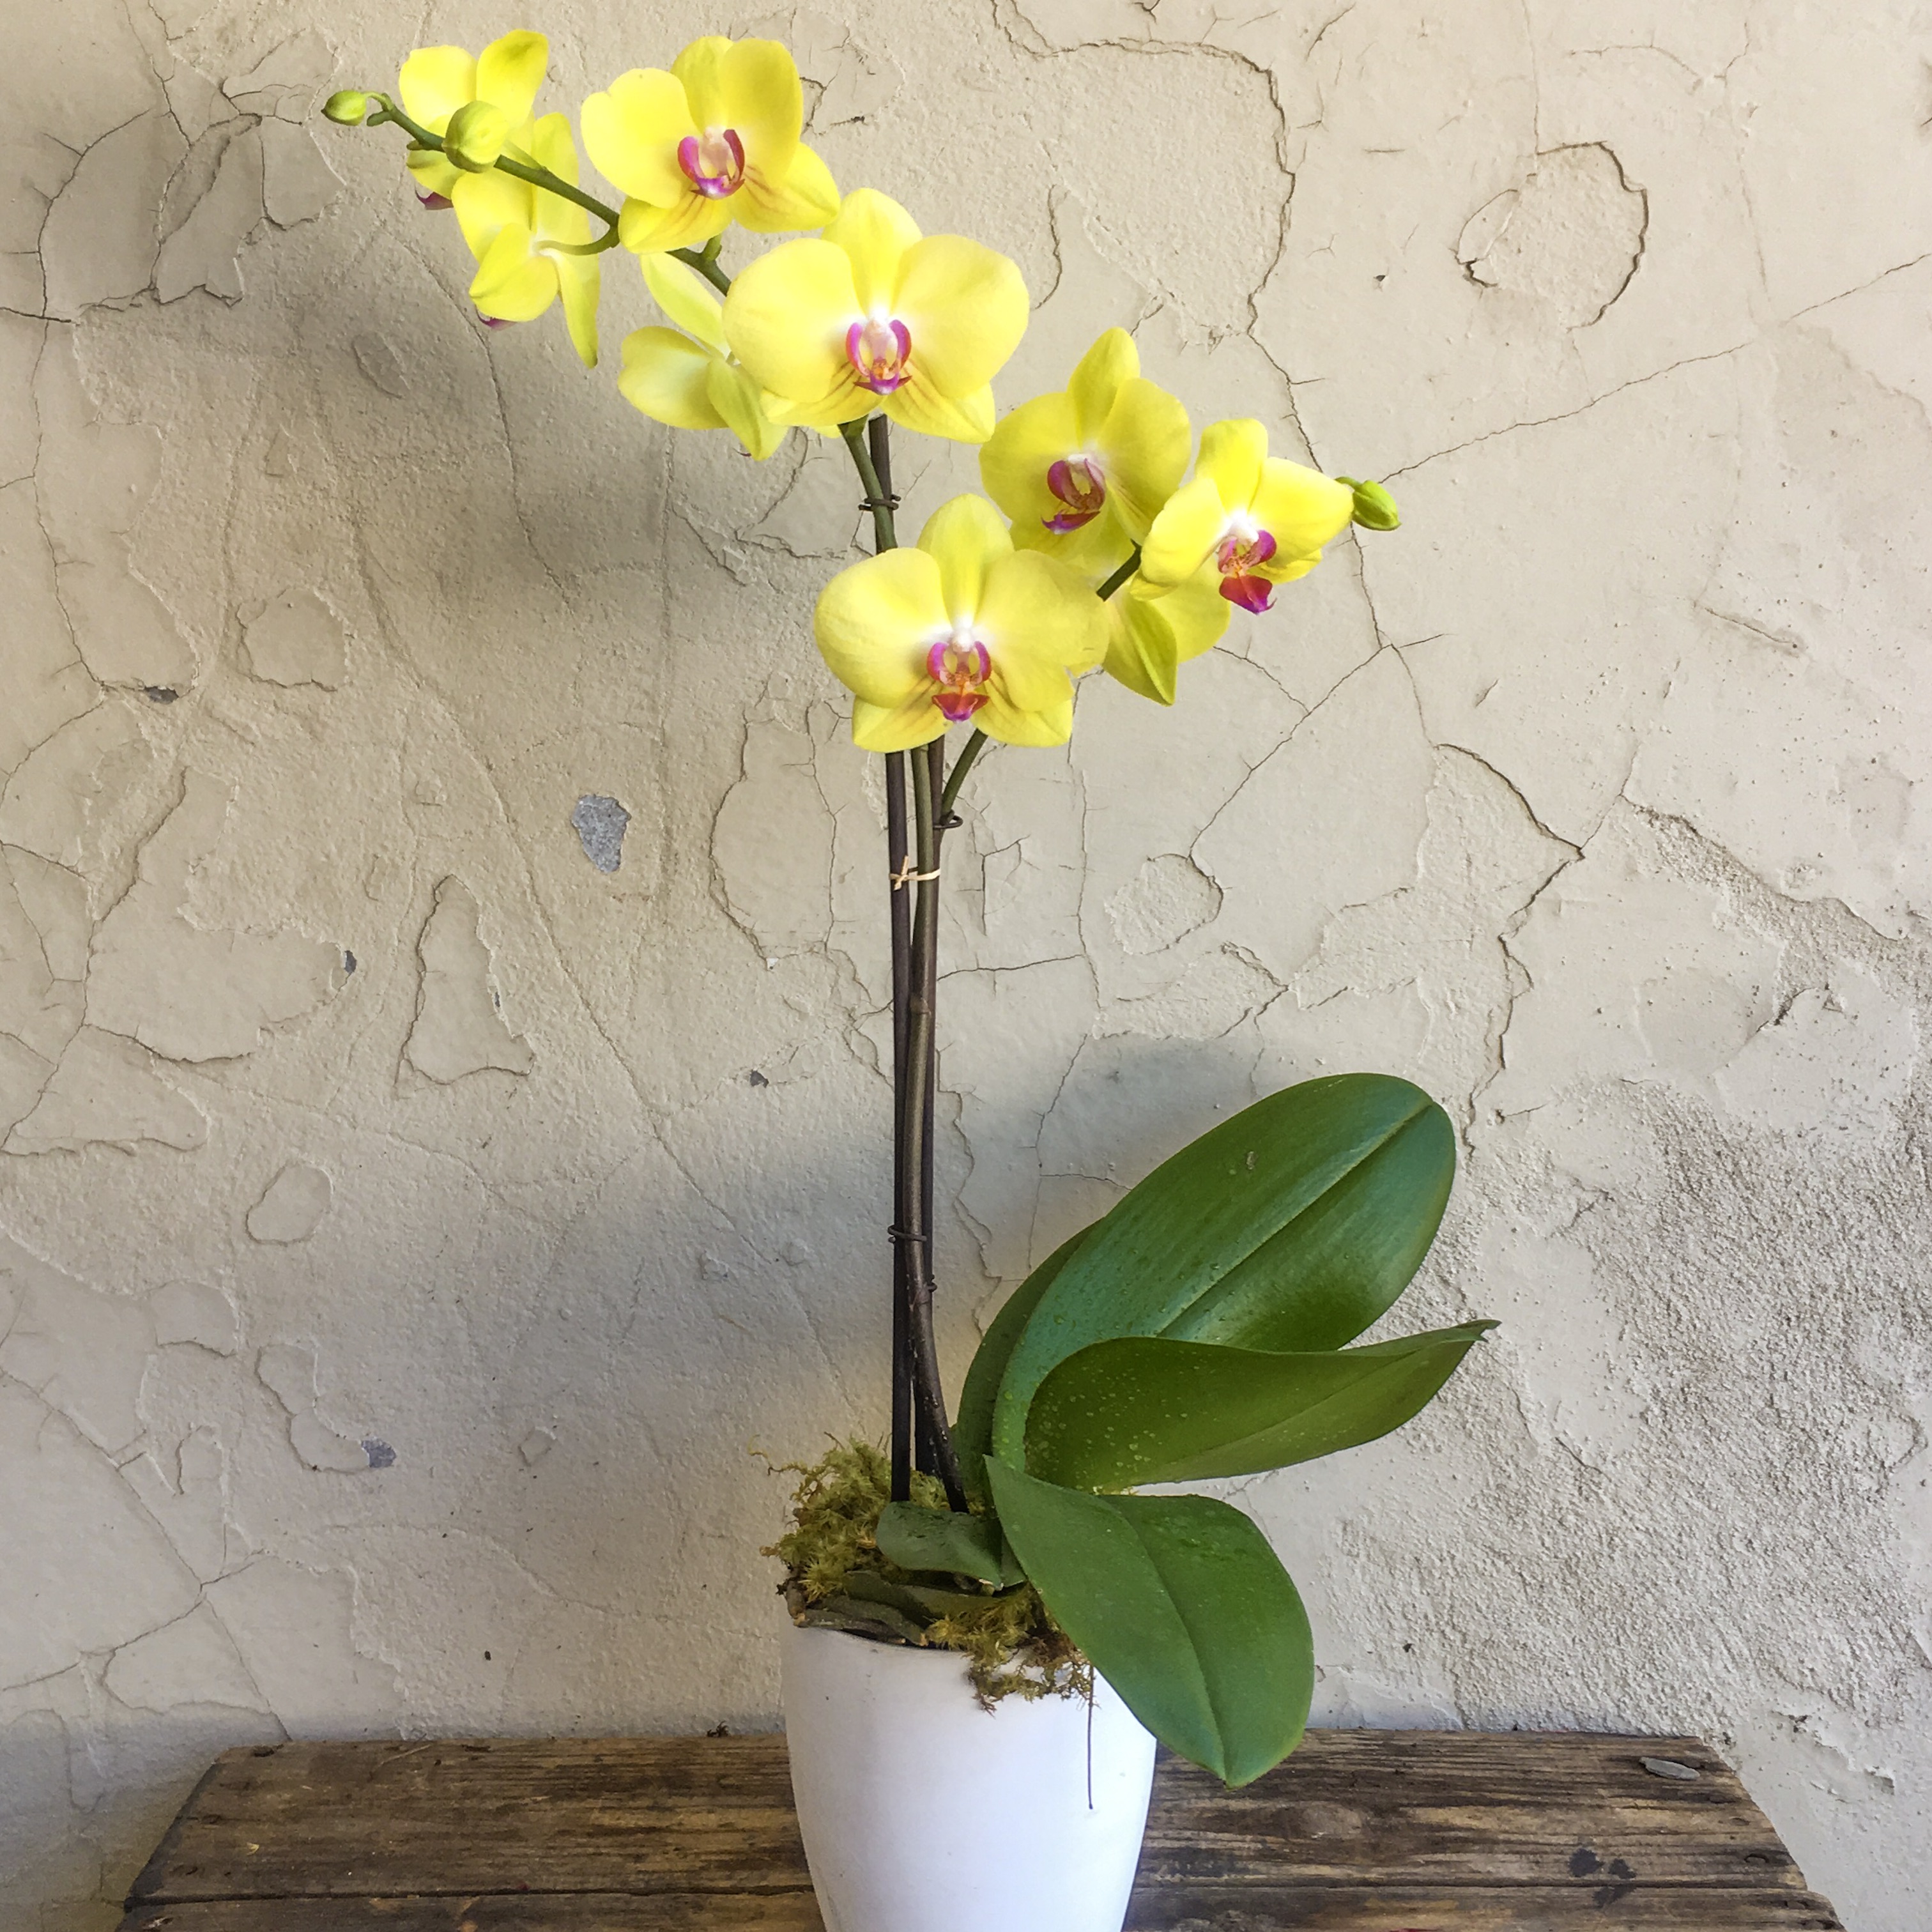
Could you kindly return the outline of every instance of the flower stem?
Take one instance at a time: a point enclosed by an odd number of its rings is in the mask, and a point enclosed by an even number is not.
[[[1131,579],[1138,570],[1142,555],[1141,548],[1137,545],[1126,560],[1097,587],[1095,595],[1102,602],[1109,599],[1117,590]]]
[[[951,828],[947,822],[952,819],[959,791],[967,776],[988,740],[984,730],[975,730],[953,764],[950,774],[946,777],[940,799],[939,816],[941,832]]]
[[[732,280],[717,265],[718,244],[716,238],[702,251],[678,248],[667,251],[674,257],[703,274],[722,294],[729,292]]]
[[[909,752],[886,756],[888,856],[891,870],[895,1111],[892,1496],[906,1499],[914,1465],[940,1478],[954,1510],[968,1508],[963,1479],[949,1426],[933,1327],[934,1121],[937,1074],[934,1017],[944,750],[943,738]],[[873,517],[875,553],[897,547],[890,467],[890,425],[883,416],[840,425]],[[907,851],[908,779],[914,837]]]

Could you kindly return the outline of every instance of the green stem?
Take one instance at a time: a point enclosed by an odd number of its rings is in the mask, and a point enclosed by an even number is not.
[[[684,248],[668,250],[673,256],[697,270],[722,293],[728,293],[732,279],[718,268],[716,260],[717,249],[715,241],[701,252]]]
[[[1129,557],[1096,588],[1096,595],[1102,602],[1108,600],[1136,574],[1140,563],[1142,551],[1137,545]]]
[[[866,506],[871,509],[874,524],[875,553],[898,547],[892,500],[884,488],[867,445],[867,421],[862,418],[839,425],[840,434],[848,446],[866,492]]]
[[[575,253],[594,253],[614,244],[620,212],[547,169],[534,163],[500,154],[493,166],[499,170],[577,205],[609,224],[610,232],[600,242],[590,244],[556,244]],[[402,128],[416,145],[436,152],[446,152],[446,141],[416,122],[386,95],[374,96],[382,105],[365,124],[371,127],[390,123]]]
[[[960,753],[945,782],[940,801],[939,815],[942,830],[946,820],[952,817],[958,796],[964,780],[988,741],[985,731],[976,729]]]

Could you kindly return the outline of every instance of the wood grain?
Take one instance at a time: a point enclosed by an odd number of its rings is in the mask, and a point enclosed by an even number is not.
[[[1274,1889],[1154,1887],[1137,1894],[1123,1932],[1844,1932],[1826,1900],[1781,1886],[1756,1892],[1695,1886],[1638,1888],[1605,1906],[1575,1888],[1451,1887],[1400,1889],[1286,1886]],[[809,1893],[727,1895],[685,1893],[643,1897],[632,1894],[520,1894],[461,1898],[249,1900],[152,1906],[128,1917],[121,1932],[823,1932],[822,1920]]]
[[[297,1743],[230,1751],[208,1771],[134,1885],[125,1932],[822,1932],[795,1823],[782,1737]],[[1127,1932],[1564,1932],[1586,1925],[1642,1932],[1839,1932],[1828,1904],[1805,1890],[1801,1874],[1736,1778],[1699,1740],[1592,1735],[1316,1731],[1285,1765],[1238,1792],[1178,1760],[1163,1760]],[[1696,1778],[1658,1777],[1645,1757],[1694,1769]]]

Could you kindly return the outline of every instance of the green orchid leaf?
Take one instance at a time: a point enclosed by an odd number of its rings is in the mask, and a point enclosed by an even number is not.
[[[1476,1341],[1496,1324],[1481,1321],[1342,1352],[1272,1353],[1159,1338],[1128,1338],[1090,1345],[1053,1368],[1035,1396],[1025,1424],[1028,1473],[1069,1488],[1111,1490],[1250,1474],[1301,1462],[1376,1439],[1406,1423],[1434,1397]]]
[[[890,1563],[909,1571],[950,1571],[998,1587],[1021,1582],[1024,1575],[1006,1544],[998,1518],[936,1510],[908,1502],[888,1502],[880,1515],[875,1534],[878,1550]]]
[[[952,1433],[969,1488],[983,1498],[987,1493],[980,1462],[990,1449],[996,1401],[1009,1360],[1035,1307],[1092,1228],[1090,1226],[1061,1244],[1024,1280],[995,1315],[970,1364]]]
[[[1291,1751],[1303,1735],[1312,1694],[1314,1669],[1310,1626],[1295,1588],[1258,1528],[1237,1509],[1208,1498],[1098,1496],[1038,1480],[991,1458],[986,1470],[1010,1539],[1053,1616],[1148,1730],[1172,1749],[1236,1786],[1252,1781]]]
[[[924,1646],[926,1617],[910,1615],[892,1605],[848,1593],[830,1596],[795,1612],[796,1620],[805,1627],[839,1630],[878,1640]]]
[[[1181,1150],[1129,1192],[1084,1238],[1040,1297],[1007,1362],[994,1408],[992,1453],[1017,1468],[1023,1458],[1026,1414],[1042,1382],[1058,1364],[1091,1344],[1129,1336],[1156,1336],[1274,1352],[1334,1350],[1372,1324],[1402,1291],[1430,1247],[1445,1206],[1454,1171],[1455,1132],[1443,1111],[1411,1083],[1384,1076],[1348,1074],[1301,1083],[1251,1106]]]

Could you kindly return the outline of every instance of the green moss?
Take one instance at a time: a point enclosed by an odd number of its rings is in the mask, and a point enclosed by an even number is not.
[[[818,1463],[778,1466],[800,1478],[790,1503],[790,1527],[764,1554],[779,1558],[787,1569],[782,1589],[796,1622],[842,1628],[872,1639],[960,1652],[979,1700],[986,1707],[1006,1696],[1090,1696],[1091,1666],[1054,1621],[1030,1582],[1000,1592],[950,1572],[908,1572],[884,1560],[876,1547],[876,1526],[890,1495],[890,1468],[885,1454],[870,1443],[837,1442]],[[915,1473],[911,1500],[941,1512],[947,1504],[938,1480]]]

